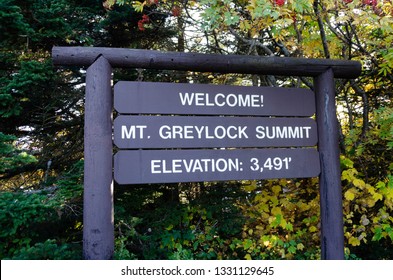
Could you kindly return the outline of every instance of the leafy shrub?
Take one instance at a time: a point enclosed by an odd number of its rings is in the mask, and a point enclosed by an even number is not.
[[[0,192],[0,259],[54,259],[81,258],[81,226],[82,212],[80,211],[82,202],[81,167],[83,170],[83,162],[80,162],[61,179],[57,182],[58,184],[50,188],[35,191],[17,192]]]

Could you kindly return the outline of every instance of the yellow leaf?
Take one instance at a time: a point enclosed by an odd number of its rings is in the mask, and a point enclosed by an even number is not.
[[[274,207],[275,206],[279,203],[279,201],[275,196],[271,196],[270,198],[269,196],[269,199]]]
[[[375,192],[375,188],[369,184],[367,184],[365,185],[367,190],[370,194],[374,194]]]
[[[358,240],[358,238],[351,236],[353,237],[350,237],[348,242],[353,246],[359,246],[360,244],[360,240]]]
[[[376,188],[379,189],[384,189],[386,185],[384,182],[380,181],[376,184]]]
[[[260,225],[257,225],[256,228],[257,230],[261,231],[265,229],[265,227]]]
[[[309,226],[309,231],[312,232],[316,232],[318,230],[315,226],[311,226],[310,228]]]
[[[366,184],[363,180],[359,179],[354,179],[353,181],[353,185],[360,188],[364,188],[366,185]]]
[[[243,20],[241,21],[240,22],[240,28],[242,31],[246,31],[250,30],[251,26],[250,22],[247,20]]]
[[[368,198],[366,201],[368,207],[374,207],[374,206],[376,202],[377,201],[371,198]]]
[[[354,200],[355,196],[355,195],[351,190],[347,190],[349,191],[346,191],[344,195],[345,199],[350,201]]]
[[[280,226],[285,229],[287,225],[287,223],[285,219],[283,217],[280,222]]]
[[[132,5],[135,11],[138,12],[143,12],[144,7],[146,3],[147,2],[143,2],[143,3],[140,1],[135,1],[134,5],[133,3]]]
[[[258,181],[254,180],[250,182],[251,183],[244,186],[245,191],[250,192],[256,191],[255,190],[257,187],[257,182]]]
[[[308,204],[305,203],[301,201],[297,203],[296,206],[300,209],[298,210],[305,211],[306,211],[310,209],[312,207]]]
[[[358,171],[356,169],[352,168],[353,169],[344,170],[342,173],[342,177],[341,175],[342,180],[346,180],[351,181],[354,177],[354,175],[358,174]]]
[[[382,200],[383,198],[383,196],[382,195],[378,193],[374,193],[373,195],[373,199],[375,199],[375,201]]]
[[[374,84],[369,84],[365,85],[364,89],[365,89],[366,92],[373,90],[375,88]]]
[[[246,254],[245,257],[246,260],[252,260],[252,258],[250,254]]]
[[[298,243],[300,244],[297,244],[297,249],[301,251],[304,249],[304,245],[302,243]]]
[[[275,195],[278,195],[281,191],[281,187],[278,185],[276,185],[272,187],[272,190]]]
[[[274,207],[271,211],[272,214],[275,215],[281,215],[282,214],[281,210],[282,209],[278,207]]]

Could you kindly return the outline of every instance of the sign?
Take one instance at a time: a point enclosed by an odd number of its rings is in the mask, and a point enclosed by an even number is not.
[[[321,214],[321,259],[344,259],[344,246],[341,178],[338,143],[338,124],[336,118],[334,78],[355,78],[360,74],[361,66],[360,62],[350,61],[318,60],[276,57],[236,56],[188,53],[164,53],[148,50],[113,49],[107,48],[53,47],[53,59],[55,64],[88,66],[86,77],[85,127],[90,129],[85,135],[84,214],[83,249],[84,259],[112,259],[114,249],[112,177],[112,160],[107,159],[112,153],[112,135],[111,116],[112,111],[110,107],[112,67],[124,67],[197,71],[209,71],[271,75],[304,76],[314,77],[315,102],[319,136],[318,144],[319,152],[313,149],[287,149],[189,150],[157,151],[146,150],[122,151],[115,155],[115,179],[120,183],[126,184],[147,182],[151,179],[157,182],[164,182],[155,176],[164,174],[163,179],[171,181],[184,181],[184,170],[190,174],[191,180],[204,181],[203,173],[207,175],[207,180],[247,179],[237,175],[247,171],[246,177],[261,179],[271,176],[300,177],[313,177],[319,174]],[[313,96],[308,90],[307,97],[298,89],[270,89],[260,93],[261,88],[248,88],[244,90],[228,92],[213,92],[210,85],[186,94],[181,91],[173,92],[174,87],[184,87],[181,85],[169,84],[132,85],[130,91],[126,86],[127,82],[120,82],[115,87],[115,107],[120,113],[137,114],[141,113],[154,114],[250,115],[271,116],[310,116],[316,111]],[[269,90],[282,92],[286,90],[291,92],[292,96],[266,94]],[[141,92],[140,87],[146,88],[150,87],[149,92]],[[137,96],[129,97],[130,92],[137,92]],[[229,169],[235,170],[230,174],[225,170]],[[320,154],[321,170],[319,165],[318,154]],[[154,94],[154,88],[161,91]],[[212,173],[213,168],[219,172]],[[144,163],[139,167],[136,163]],[[298,153],[303,154],[299,159]]]
[[[121,81],[116,84],[114,90],[114,107],[121,114],[133,114],[118,116],[114,122],[114,143],[118,148],[135,150],[120,150],[114,157],[114,178],[120,184],[132,184],[209,181],[280,178],[298,178],[318,176],[320,172],[318,151],[313,148],[292,148],[316,146],[318,140],[315,120],[307,118],[315,113],[314,95],[312,91],[305,89],[291,88],[247,87],[215,85],[136,82]],[[289,149],[254,149],[261,147],[293,147]]]
[[[177,182],[215,181],[254,179],[287,178],[294,178],[315,177],[319,175],[320,171],[320,167],[318,151],[313,148],[298,148],[296,149],[209,149],[187,150],[120,150],[114,157],[114,178],[120,184],[168,183]]]
[[[317,143],[317,133],[316,122],[310,118],[277,118],[255,117],[217,117],[197,116],[193,117],[185,116],[125,116],[123,115],[116,118],[114,122],[114,142],[117,147],[123,149],[152,148],[203,148],[226,147],[288,147],[315,146]]]
[[[260,116],[312,116],[315,112],[315,99],[314,94],[310,89],[296,88],[260,87],[195,84],[173,83],[134,82],[127,81],[119,81],[114,87],[114,108],[121,114],[138,114],[142,113],[146,114],[213,115],[237,115]]]

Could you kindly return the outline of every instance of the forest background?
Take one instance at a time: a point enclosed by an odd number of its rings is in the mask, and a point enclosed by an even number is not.
[[[59,68],[52,65],[51,50],[53,46],[94,46],[147,49],[168,51],[265,56],[277,56],[355,60],[362,63],[362,75],[354,80],[336,80],[337,118],[339,122],[344,216],[345,254],[347,259],[393,259],[393,106],[392,102],[393,62],[393,1],[379,0],[321,0],[177,1],[21,0],[0,0],[0,259],[82,259],[83,159],[83,126],[85,69],[74,67]],[[115,259],[320,259],[318,178],[302,179],[186,183],[131,186],[115,186]],[[142,69],[115,69],[113,81],[130,80],[224,84],[251,86],[312,87],[312,80],[308,78],[148,70]]]

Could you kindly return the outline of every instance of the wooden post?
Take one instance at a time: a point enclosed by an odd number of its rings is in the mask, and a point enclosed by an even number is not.
[[[320,190],[321,241],[321,258],[328,260],[334,259],[339,260],[344,259],[344,243],[343,220],[342,190],[341,183],[341,177],[339,157],[339,138],[338,123],[336,115],[334,75],[331,68],[315,78],[314,83],[316,98],[316,108],[319,142],[318,146],[319,150],[321,166],[321,172],[319,180]]]
[[[85,259],[112,259],[114,248],[113,202],[112,159],[112,105],[113,103],[111,83],[112,67],[104,57],[100,56],[87,70],[86,79],[85,114],[84,137],[84,181],[83,254]]]
[[[165,52],[150,50],[111,48],[85,47],[54,47],[52,51],[53,62],[58,65],[89,66],[99,55],[103,55],[113,67],[157,69],[205,72],[236,73],[242,73],[264,75],[301,76],[306,76],[315,77],[330,68],[332,69],[336,78],[342,78],[349,79],[358,77],[361,71],[361,65],[358,61],[344,60],[312,59],[304,58],[265,56],[239,55],[206,54],[198,53]]]

